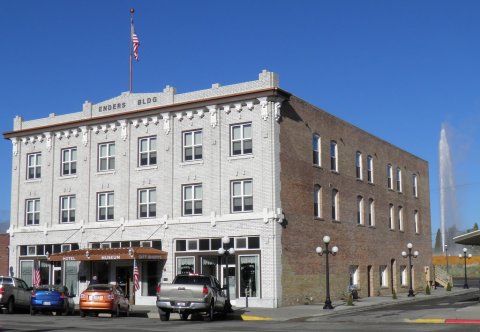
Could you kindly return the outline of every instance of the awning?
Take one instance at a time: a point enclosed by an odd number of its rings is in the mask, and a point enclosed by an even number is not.
[[[480,230],[475,230],[477,231],[470,232],[453,238],[454,242],[459,244],[470,245],[480,245]]]
[[[81,249],[68,251],[48,256],[48,261],[99,261],[122,260],[131,260],[135,259],[142,260],[163,260],[167,259],[167,252],[148,247],[131,247],[129,248],[95,248]]]

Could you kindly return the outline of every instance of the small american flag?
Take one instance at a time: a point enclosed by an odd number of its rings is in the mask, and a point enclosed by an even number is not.
[[[139,270],[135,259],[134,261],[134,273],[133,271],[134,277],[134,290],[136,291],[140,288],[139,281],[140,277]]]
[[[138,36],[135,32],[134,27],[133,21],[132,19],[131,26],[131,35],[133,50],[133,55],[136,61],[138,61],[139,57],[138,53],[138,49],[140,44]]]
[[[35,261],[34,266],[33,283],[33,287],[37,287],[40,286],[41,282],[40,269],[39,262],[37,261]]]

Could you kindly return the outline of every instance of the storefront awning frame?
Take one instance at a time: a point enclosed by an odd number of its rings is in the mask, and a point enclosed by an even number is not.
[[[67,251],[60,253],[52,254],[47,256],[49,261],[101,261],[124,260],[166,260],[168,253],[158,249],[147,247],[130,247],[128,248],[90,248]]]

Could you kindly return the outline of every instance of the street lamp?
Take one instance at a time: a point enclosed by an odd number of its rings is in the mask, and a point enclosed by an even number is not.
[[[467,281],[467,263],[466,265],[467,258],[471,258],[472,256],[472,254],[468,254],[467,256],[467,248],[463,248],[463,255],[461,254],[459,254],[459,258],[464,258],[464,289],[468,289],[469,287]]]
[[[218,249],[219,256],[223,256],[226,263],[226,282],[227,294],[227,298],[225,306],[227,312],[232,312],[232,306],[230,301],[230,297],[229,276],[229,269],[228,256],[232,255],[232,257],[235,253],[235,249],[232,247],[227,250],[225,250],[222,245],[222,247]],[[227,246],[230,242],[230,238],[226,236],[225,235],[222,239],[222,243]]]
[[[408,257],[409,259],[409,290],[408,297],[414,297],[415,295],[413,291],[412,282],[412,257],[417,258],[419,254],[419,252],[418,251],[414,251],[412,255],[412,247],[413,247],[412,243],[408,243],[407,246],[408,250],[408,254],[404,251],[403,250],[402,255],[404,258]]]
[[[324,253],[326,256],[326,297],[325,304],[323,308],[324,309],[334,309],[331,302],[330,295],[329,273],[329,254],[332,254],[334,257],[338,251],[338,247],[336,246],[332,247],[331,251],[328,248],[330,241],[330,237],[326,235],[326,236],[323,237],[323,241],[325,245],[325,249],[321,248],[320,246],[316,248],[316,253],[321,257]]]
[[[446,271],[448,275],[449,272],[448,256],[448,245],[446,244],[444,245],[446,260]]]

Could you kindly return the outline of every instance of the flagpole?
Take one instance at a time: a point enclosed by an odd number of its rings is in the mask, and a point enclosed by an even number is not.
[[[133,49],[132,51],[133,43],[133,20],[134,8],[132,8],[130,9],[131,17],[131,24],[130,29],[131,27],[130,38],[130,59],[129,63],[130,69],[130,79],[129,90],[131,94],[132,92],[132,55]]]

